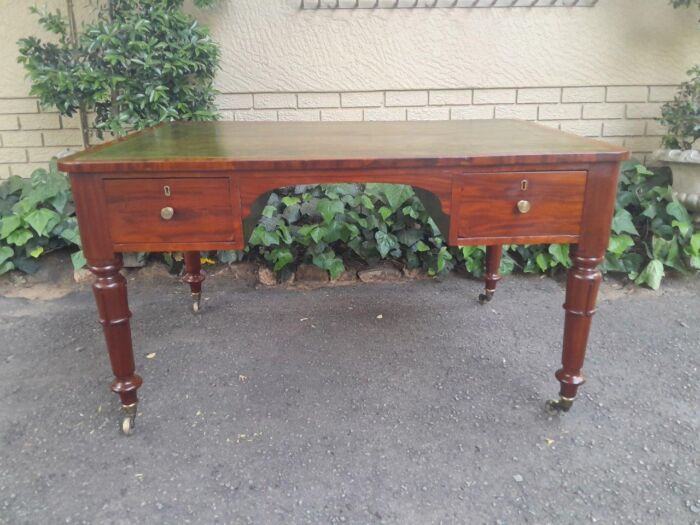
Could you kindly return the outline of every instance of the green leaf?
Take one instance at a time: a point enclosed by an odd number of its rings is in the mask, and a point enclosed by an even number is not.
[[[571,260],[569,254],[569,244],[553,244],[548,247],[548,252],[552,255],[555,262],[567,268],[571,267]]]
[[[318,201],[317,210],[322,216],[325,223],[331,223],[334,219],[337,214],[343,213],[345,207],[343,202],[338,200],[322,199]]]
[[[690,244],[692,251],[693,255],[700,255],[700,232],[696,233],[695,232],[691,238]]]
[[[676,197],[673,197],[673,200],[666,207],[666,212],[673,217],[680,223],[690,224],[692,220],[688,212],[684,206],[680,203]]]
[[[372,210],[374,209],[374,205],[373,201],[366,195],[364,194],[360,196],[360,199],[362,206],[368,210]]]
[[[79,270],[83,268],[87,263],[86,259],[82,250],[79,250],[71,254],[71,259],[74,270]]]
[[[549,267],[549,263],[548,259],[546,255],[542,253],[540,253],[536,255],[535,261],[537,265],[542,272],[545,272]]]
[[[15,267],[14,265],[11,261],[7,261],[5,262],[0,264],[0,275],[12,270],[16,268]]]
[[[286,206],[292,206],[300,203],[301,199],[297,196],[285,196],[281,199],[282,203]]]
[[[383,206],[377,211],[385,222],[392,214],[392,210],[388,208]]]
[[[626,252],[630,248],[634,246],[634,241],[631,236],[625,234],[620,235],[612,235],[610,238],[608,248],[608,252],[613,254],[619,256]]]
[[[329,272],[331,279],[336,279],[344,272],[345,268],[342,259],[338,258],[333,251],[329,251],[316,255],[314,255],[312,259],[313,264]]]
[[[68,242],[76,245],[81,246],[82,245],[80,237],[78,227],[68,228],[64,230],[59,235]]]
[[[632,216],[629,211],[625,209],[621,209],[616,211],[614,218],[613,217],[612,230],[617,234],[628,233],[639,237],[639,234],[633,223]]]
[[[6,261],[14,256],[14,252],[13,249],[7,246],[0,246],[0,264],[4,263]]]
[[[371,183],[366,185],[365,189],[368,194],[383,198],[392,210],[395,211],[399,209],[401,205],[414,195],[414,193],[411,187],[406,185],[375,183]]]
[[[635,284],[645,284],[657,291],[665,274],[663,264],[660,260],[653,259],[649,263],[635,280]]]
[[[44,248],[41,246],[37,246],[29,252],[30,256],[36,258],[37,258],[44,252]]]
[[[426,252],[430,250],[430,247],[421,240],[420,240],[415,243],[414,248],[417,252]]]
[[[8,244],[13,244],[17,246],[22,246],[31,239],[34,237],[32,233],[29,229],[24,228],[13,231],[7,238]]]
[[[275,215],[277,211],[277,207],[270,205],[266,205],[262,212],[262,216],[269,218],[272,218],[274,214]]]
[[[272,245],[279,245],[279,236],[275,233],[267,231],[264,227],[259,225],[253,231],[250,238],[249,243],[252,245],[262,245],[268,247]]]
[[[3,217],[0,226],[0,239],[5,239],[21,225],[21,218],[17,215],[12,215]]]
[[[274,266],[273,268],[276,273],[286,266],[294,261],[294,256],[289,248],[284,248],[275,248],[271,253],[272,259],[274,262]]]
[[[386,258],[390,251],[391,251],[399,245],[398,240],[393,234],[387,233],[380,230],[375,233],[375,237],[377,244],[377,248],[382,258]]]
[[[54,211],[47,208],[40,208],[31,212],[24,217],[24,221],[30,225],[36,232],[39,236],[47,236],[50,232],[60,221],[60,215]]]
[[[395,233],[400,243],[407,246],[413,246],[417,242],[422,239],[425,235],[423,231],[418,229],[412,228],[401,230]]]

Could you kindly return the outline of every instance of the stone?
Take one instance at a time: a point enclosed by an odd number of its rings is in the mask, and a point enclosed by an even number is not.
[[[358,271],[357,275],[360,280],[365,283],[382,282],[390,282],[402,280],[402,272],[391,263],[380,263],[379,265],[363,270]]]
[[[329,275],[327,271],[314,265],[310,264],[301,264],[298,268],[296,273],[296,277],[297,281],[302,281],[325,282],[329,281]]]
[[[412,268],[404,267],[402,271],[404,276],[408,279],[416,280],[419,279],[423,279],[429,277],[426,271],[421,268]]]
[[[93,275],[90,271],[84,268],[74,271],[73,276],[74,281],[79,284],[85,283],[94,281]]]
[[[279,280],[280,284],[287,285],[292,285],[295,281],[295,274],[293,270],[288,267],[284,267],[280,272],[279,276]]]
[[[258,280],[262,285],[267,286],[275,286],[277,283],[277,279],[275,273],[271,269],[266,266],[259,266],[257,275]]]
[[[251,262],[245,261],[231,264],[227,267],[233,279],[242,281],[249,285],[254,285],[258,280],[258,265]]]

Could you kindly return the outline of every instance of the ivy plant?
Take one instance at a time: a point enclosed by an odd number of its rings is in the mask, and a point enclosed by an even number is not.
[[[278,272],[304,262],[314,264],[328,271],[332,278],[337,278],[351,262],[371,263],[384,259],[394,260],[410,268],[421,268],[435,277],[458,267],[477,278],[483,275],[485,250],[483,246],[448,248],[438,228],[410,187],[384,184],[337,184],[287,188],[272,193],[244,252],[222,251],[209,257],[225,264],[244,259],[264,262]],[[689,275],[700,269],[700,231],[696,231],[687,210],[671,195],[669,170],[652,171],[640,164],[625,163],[622,170],[609,245],[601,270],[622,273],[637,284],[657,289],[668,270]],[[36,170],[29,179],[14,177],[0,184],[0,274],[16,268],[30,273],[37,268],[36,259],[45,253],[66,246],[77,248],[72,257],[76,269],[84,265],[70,191],[66,177],[52,165],[50,170]],[[553,273],[571,267],[568,245],[505,246],[500,271],[505,275],[517,268],[526,273]],[[173,264],[182,257],[166,254],[165,259]]]
[[[94,127],[99,138],[106,132],[118,136],[168,120],[210,120],[215,118],[213,79],[219,63],[220,50],[206,28],[202,27],[182,9],[183,0],[110,0],[97,3],[95,20],[85,25],[79,33],[72,22],[74,17],[65,17],[60,11],[44,12],[31,8],[38,16],[42,28],[56,37],[47,43],[34,36],[19,39],[19,62],[24,65],[32,85],[30,94],[38,97],[42,105],[55,107],[63,115],[70,117],[81,111],[95,113]],[[212,5],[216,0],[197,0],[197,6]]]
[[[38,267],[37,259],[44,254],[66,246],[80,246],[80,239],[69,184],[66,176],[57,171],[55,163],[51,163],[50,170],[36,169],[29,178],[11,177],[0,184],[0,274],[16,269],[32,274]],[[72,256],[74,266],[80,268],[86,263],[79,249]]]
[[[615,213],[612,225],[612,234],[603,267],[603,271],[623,272],[637,284],[644,284],[657,290],[668,268],[685,275],[700,269],[700,231],[694,231],[693,222],[685,207],[673,196],[670,186],[670,174],[667,169],[654,172],[639,164],[626,163],[621,173]]]
[[[263,217],[250,236],[251,256],[266,259],[276,272],[295,262],[309,262],[327,270],[334,279],[346,269],[344,259],[354,259],[369,262],[390,258],[403,260],[409,268],[423,267],[434,275],[451,268],[452,257],[437,227],[427,214],[420,201],[409,186],[385,184],[336,184],[338,185],[300,186],[273,193],[263,212]]]

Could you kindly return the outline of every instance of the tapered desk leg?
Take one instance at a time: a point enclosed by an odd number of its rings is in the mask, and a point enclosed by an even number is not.
[[[602,277],[597,268],[602,261],[602,256],[588,256],[574,248],[572,257],[573,267],[569,270],[567,279],[566,300],[564,306],[566,312],[562,356],[562,368],[557,371],[555,375],[560,383],[560,398],[556,401],[548,401],[547,408],[551,411],[568,411],[572,405],[578,389],[585,381],[582,371],[592,317],[596,310],[596,299]]]
[[[484,304],[491,300],[491,299],[495,293],[497,283],[501,278],[499,271],[500,264],[502,256],[502,246],[500,245],[486,246],[485,282],[485,293],[479,295],[479,300],[480,304]]]
[[[121,397],[122,409],[121,430],[128,435],[134,431],[137,403],[137,391],[142,383],[142,378],[134,373],[135,368],[129,319],[131,315],[128,305],[126,280],[119,271],[122,265],[121,256],[116,256],[112,261],[93,264],[88,260],[88,266],[90,270],[96,277],[93,290],[104,334],[112,368],[115,378],[110,389]]]
[[[201,295],[202,283],[205,279],[205,276],[201,269],[201,260],[199,251],[189,251],[184,253],[185,267],[186,272],[183,278],[183,282],[189,284],[193,301],[192,308],[194,313],[198,313],[201,309]]]

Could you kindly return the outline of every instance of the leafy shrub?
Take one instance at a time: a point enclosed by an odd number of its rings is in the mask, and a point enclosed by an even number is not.
[[[691,79],[682,83],[674,100],[665,104],[662,108],[662,114],[661,123],[667,127],[668,131],[663,140],[664,147],[687,150],[692,148],[694,144],[700,137],[700,66],[696,66],[687,72]]]
[[[57,171],[55,163],[51,163],[50,170],[36,169],[28,179],[14,176],[0,184],[0,274],[16,269],[32,274],[38,267],[37,258],[44,254],[65,246],[80,245],[77,223],[68,180],[65,175]],[[72,255],[75,267],[82,267],[85,263],[80,250]]]
[[[47,31],[57,36],[57,42],[43,42],[34,36],[19,40],[19,62],[24,65],[32,84],[30,94],[37,96],[43,105],[56,107],[61,114],[71,116],[78,112],[94,112],[96,132],[101,138],[104,132],[122,136],[131,130],[144,128],[168,120],[210,120],[215,118],[213,78],[219,64],[219,49],[206,28],[199,26],[193,18],[182,10],[183,0],[110,0],[96,3],[96,20],[85,25],[81,35],[73,35],[69,18],[64,17],[60,11],[40,13],[35,7],[31,10],[40,16],[39,23]],[[216,0],[197,0],[196,4],[202,6],[211,4]]]

